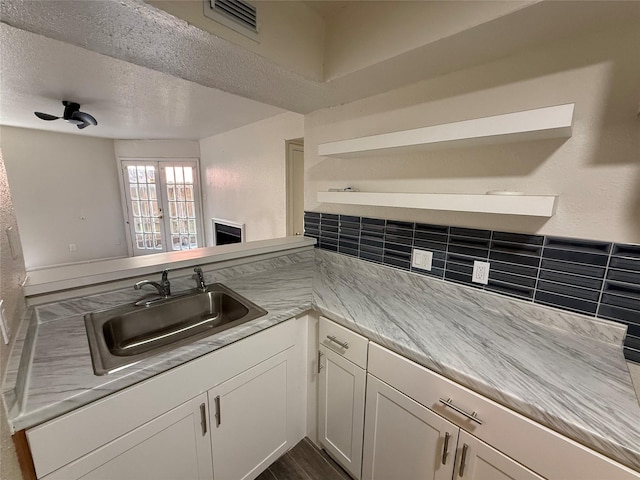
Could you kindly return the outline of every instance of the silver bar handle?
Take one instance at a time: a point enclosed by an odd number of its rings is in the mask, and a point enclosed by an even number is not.
[[[317,360],[318,364],[317,369],[317,373],[320,374],[323,367],[321,363],[321,359],[323,355],[324,354],[320,351],[318,351],[318,358]]]
[[[335,343],[345,349],[347,349],[350,347],[349,346],[348,342],[344,342],[340,341],[333,335],[327,335],[327,339]]]
[[[206,406],[205,403],[201,403],[200,408],[201,422],[202,436],[205,436],[207,432],[206,410]]]
[[[214,400],[216,409],[215,417],[216,421],[216,427],[219,427],[221,424],[221,408],[220,395],[216,396]]]
[[[440,398],[439,401],[446,406],[461,414],[471,420],[481,425],[483,423],[477,416],[477,412],[472,412],[471,414],[458,407],[452,403],[452,399],[448,398],[447,400]]]
[[[468,446],[469,445],[465,444],[463,445],[461,461],[459,471],[459,477],[462,478],[464,474],[465,466],[466,462],[466,458],[468,450]]]
[[[445,436],[442,458],[442,464],[446,466],[446,462],[447,458],[449,452],[448,451],[450,437],[450,433],[446,431]]]

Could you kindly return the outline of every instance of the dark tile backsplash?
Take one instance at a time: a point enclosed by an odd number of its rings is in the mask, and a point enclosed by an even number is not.
[[[640,363],[640,245],[621,244],[569,238],[533,235],[415,223],[373,218],[305,212],[305,235],[317,239],[319,248],[355,257],[360,259],[426,275],[520,299],[622,323],[629,326],[624,348],[626,359]],[[427,271],[412,267],[411,260],[413,247],[433,252],[432,270]],[[490,262],[489,280],[487,285],[471,283],[474,260]]]

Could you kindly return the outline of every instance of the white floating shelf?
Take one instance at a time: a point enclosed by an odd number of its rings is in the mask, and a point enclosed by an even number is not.
[[[363,205],[452,211],[547,217],[554,216],[557,196],[515,195],[458,194],[390,193],[352,192],[318,192],[317,199],[319,203],[333,203],[355,205]]]
[[[445,147],[469,146],[504,143],[529,140],[570,137],[575,103],[511,113],[389,133],[321,144],[318,145],[318,155],[349,158],[396,153],[405,153]]]

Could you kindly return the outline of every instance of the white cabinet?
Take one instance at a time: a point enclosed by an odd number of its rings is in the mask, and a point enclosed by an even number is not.
[[[355,479],[361,479],[366,374],[368,339],[322,317],[319,322],[319,349],[318,364],[319,372],[318,431],[320,444]]]
[[[94,479],[119,480],[170,479],[199,480],[235,480],[255,478],[271,463],[305,436],[306,400],[305,377],[307,318],[301,317],[275,326],[31,429],[27,433],[37,477],[49,480]]]
[[[320,358],[319,406],[320,416],[318,429],[321,443],[328,452],[356,479],[360,479],[362,453],[366,371],[326,347],[319,346]]]
[[[362,478],[368,480],[417,480],[421,479],[444,480],[452,480],[459,428],[445,419],[369,374],[367,385],[367,401]]]
[[[210,437],[206,429],[206,409],[207,395],[203,394],[166,413],[45,477],[48,480],[84,479],[89,480],[169,480],[179,478],[205,480],[213,480]]]
[[[419,404],[422,408],[460,428],[456,457],[455,479],[501,480],[505,479],[528,480],[543,478],[550,480],[640,480],[640,474],[481,395],[374,343],[369,343],[368,385],[375,381],[387,387],[386,392],[397,390]],[[371,410],[376,408],[376,399],[370,396],[368,386],[365,429],[365,448],[363,472],[367,472],[378,463],[375,445],[375,437],[380,424],[398,422],[398,408],[388,408],[383,414]],[[402,442],[407,431],[420,428],[424,422],[415,414],[410,418],[412,427],[400,429],[393,442]],[[431,446],[421,450],[422,454],[434,458],[440,453]],[[397,448],[397,444],[393,443],[389,448]]]
[[[293,368],[290,364],[290,351],[285,351],[269,359],[212,389],[208,393],[215,480],[241,480],[254,478],[280,456],[293,446],[288,442],[287,431],[288,420],[287,411],[287,370]]]
[[[456,459],[455,480],[544,480],[543,478],[517,462],[466,432],[461,430],[458,442],[458,453]]]

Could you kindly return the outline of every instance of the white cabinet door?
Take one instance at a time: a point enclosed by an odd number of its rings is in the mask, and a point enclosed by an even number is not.
[[[208,391],[210,410],[212,444],[215,480],[234,480],[253,479],[290,448],[287,435],[288,419],[287,410],[294,407],[287,405],[287,370],[294,367],[288,363],[291,348],[253,367]]]
[[[327,451],[356,479],[360,479],[361,473],[366,374],[365,370],[357,366],[326,347],[320,345],[319,350],[320,356],[319,413],[319,432],[320,442]]]
[[[543,480],[543,478],[475,437],[464,431],[460,431],[458,450],[456,462],[455,480]]]
[[[393,480],[450,480],[453,476],[454,460],[459,431],[458,427],[371,375],[367,375],[367,401],[365,417],[365,429],[362,479]]]
[[[213,475],[210,438],[208,430],[206,408],[207,396],[204,394],[170,411],[56,471],[43,478],[50,480],[68,480],[72,479],[95,480],[173,480],[177,479],[192,480],[213,480]]]

